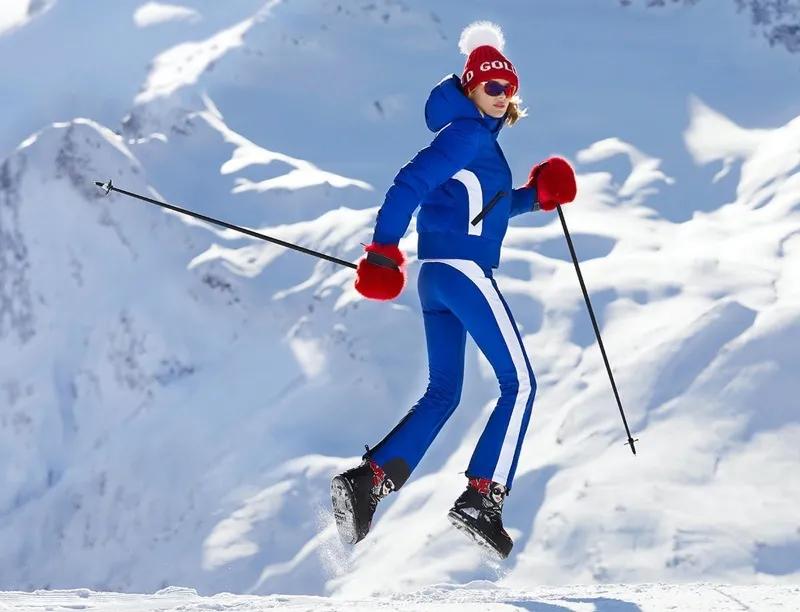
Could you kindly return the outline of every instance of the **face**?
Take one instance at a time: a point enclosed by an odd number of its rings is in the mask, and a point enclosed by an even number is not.
[[[484,82],[481,82],[470,92],[468,96],[483,113],[495,118],[500,118],[504,116],[508,108],[510,100],[503,92],[496,96],[490,96],[484,90]],[[497,78],[498,79],[491,79],[504,85],[508,85],[509,81]]]

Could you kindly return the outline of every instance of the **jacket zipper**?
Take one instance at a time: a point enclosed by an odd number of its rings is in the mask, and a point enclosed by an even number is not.
[[[499,199],[507,194],[502,190],[497,192],[489,202],[475,217],[470,223],[474,226],[478,224],[491,210],[495,205]]]

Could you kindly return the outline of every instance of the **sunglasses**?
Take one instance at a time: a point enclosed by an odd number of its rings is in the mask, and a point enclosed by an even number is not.
[[[499,96],[501,93],[505,93],[506,97],[510,97],[514,94],[516,89],[514,85],[509,83],[510,84],[505,85],[497,81],[489,80],[484,83],[483,88],[486,94],[493,97]]]

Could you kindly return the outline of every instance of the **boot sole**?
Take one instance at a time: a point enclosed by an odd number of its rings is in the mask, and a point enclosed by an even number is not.
[[[450,510],[448,513],[448,519],[454,527],[466,535],[475,542],[501,560],[506,559],[508,555],[499,550],[481,533],[477,531],[462,518],[457,512]]]
[[[331,499],[333,511],[338,531],[340,538],[343,543],[352,545],[360,541],[354,509],[354,498],[353,491],[348,481],[340,476],[335,476],[331,482]]]

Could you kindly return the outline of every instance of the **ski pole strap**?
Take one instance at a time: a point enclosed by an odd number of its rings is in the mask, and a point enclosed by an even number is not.
[[[375,265],[386,268],[395,270],[399,270],[399,267],[394,260],[389,257],[379,253],[372,251],[367,252],[366,261]]]

